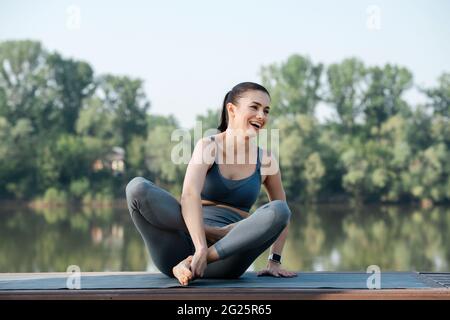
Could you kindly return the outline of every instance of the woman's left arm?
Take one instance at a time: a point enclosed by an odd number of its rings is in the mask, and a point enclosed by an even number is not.
[[[262,169],[262,173],[267,172],[267,176],[264,182],[264,185],[270,201],[277,200],[281,200],[286,201],[286,195],[282,184],[281,175],[278,163],[274,157],[265,154]],[[266,269],[258,272],[258,276],[263,275],[269,275],[277,277],[293,277],[297,275],[295,272],[288,271],[282,268],[280,264],[269,259]],[[271,247],[270,254],[276,254],[281,256],[282,252],[288,234],[289,222],[288,224]],[[263,165],[267,163],[267,167]]]

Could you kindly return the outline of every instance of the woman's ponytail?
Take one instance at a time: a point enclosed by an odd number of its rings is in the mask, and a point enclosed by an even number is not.
[[[217,128],[220,132],[224,132],[227,129],[228,125],[228,116],[226,106],[229,101],[230,103],[230,96],[232,91],[229,91],[225,96],[222,107],[222,109],[219,127]]]

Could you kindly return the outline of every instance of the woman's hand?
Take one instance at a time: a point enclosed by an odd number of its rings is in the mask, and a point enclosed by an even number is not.
[[[196,250],[193,256],[191,266],[190,268],[194,278],[198,277],[202,277],[207,265],[207,247],[206,249],[202,249]]]
[[[264,276],[283,277],[295,277],[298,275],[294,272],[288,271],[281,268],[281,264],[276,263],[269,260],[268,264],[266,268],[267,269],[262,270],[257,273],[257,276]]]

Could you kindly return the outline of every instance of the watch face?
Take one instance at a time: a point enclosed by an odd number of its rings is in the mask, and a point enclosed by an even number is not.
[[[281,263],[281,256],[276,254],[272,254],[269,256],[269,260],[271,260],[275,262]]]

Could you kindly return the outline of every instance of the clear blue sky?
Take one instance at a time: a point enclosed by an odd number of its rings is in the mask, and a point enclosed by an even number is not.
[[[208,108],[219,108],[224,95],[234,84],[244,81],[259,81],[260,66],[285,60],[293,53],[307,55],[315,62],[333,63],[352,56],[360,58],[368,65],[381,65],[388,62],[405,66],[413,72],[417,85],[433,85],[437,77],[444,71],[450,71],[450,0],[411,1],[285,1],[281,0],[237,1],[132,1],[1,0],[0,5],[0,40],[25,39],[40,40],[47,49],[60,51],[64,56],[88,61],[94,68],[96,73],[110,73],[142,78],[145,82],[146,92],[152,104],[151,113],[174,114],[184,127],[192,127],[197,114],[205,113]],[[377,5],[381,11],[381,29],[377,31],[369,30],[366,25],[368,17],[366,10],[371,5]],[[71,4],[80,8],[80,29],[68,28],[67,23],[71,16],[67,9]],[[408,99],[417,100],[418,96],[413,94]]]

